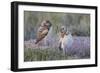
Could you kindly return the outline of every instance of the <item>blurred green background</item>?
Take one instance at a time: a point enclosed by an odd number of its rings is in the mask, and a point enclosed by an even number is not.
[[[55,35],[58,33],[59,33],[60,27],[64,25],[72,34],[72,35],[81,36],[90,36],[90,14],[85,14],[73,13],[69,13],[53,12],[45,12],[29,11],[24,11],[24,40],[34,39],[36,38],[36,34],[37,30],[38,29],[40,25],[43,20],[49,20],[52,24],[53,30],[52,34]]]

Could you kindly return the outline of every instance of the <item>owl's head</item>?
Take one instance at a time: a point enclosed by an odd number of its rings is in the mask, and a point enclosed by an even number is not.
[[[51,27],[52,25],[50,21],[48,20],[46,20],[46,26]]]
[[[62,37],[64,37],[64,35],[68,35],[69,33],[68,28],[67,30],[66,26],[61,26],[60,30],[61,36]]]
[[[44,20],[41,24],[40,26],[45,27],[48,29],[50,29],[50,28],[52,25],[50,21],[48,20]]]

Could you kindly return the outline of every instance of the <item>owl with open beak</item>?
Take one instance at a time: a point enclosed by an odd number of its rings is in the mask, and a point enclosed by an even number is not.
[[[51,22],[48,20],[46,20],[42,22],[37,32],[37,36],[35,44],[39,43],[40,41],[46,37],[49,31],[51,26],[52,26]]]

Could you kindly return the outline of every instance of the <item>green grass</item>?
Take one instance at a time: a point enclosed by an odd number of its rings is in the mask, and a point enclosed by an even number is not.
[[[55,60],[59,60],[72,59],[70,58],[72,57],[68,56],[61,51],[60,51],[57,49],[50,48],[44,49],[39,49],[41,48],[35,49],[27,48],[29,49],[25,49],[24,52],[24,60],[25,62],[30,61],[42,61]]]

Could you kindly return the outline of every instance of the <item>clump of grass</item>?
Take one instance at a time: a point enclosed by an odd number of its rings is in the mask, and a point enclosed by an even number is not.
[[[68,59],[68,56],[61,51],[60,51],[57,49],[52,48],[42,49],[41,48],[35,49],[27,48],[29,49],[25,49],[24,52],[24,61],[42,61],[55,60],[61,60]]]

